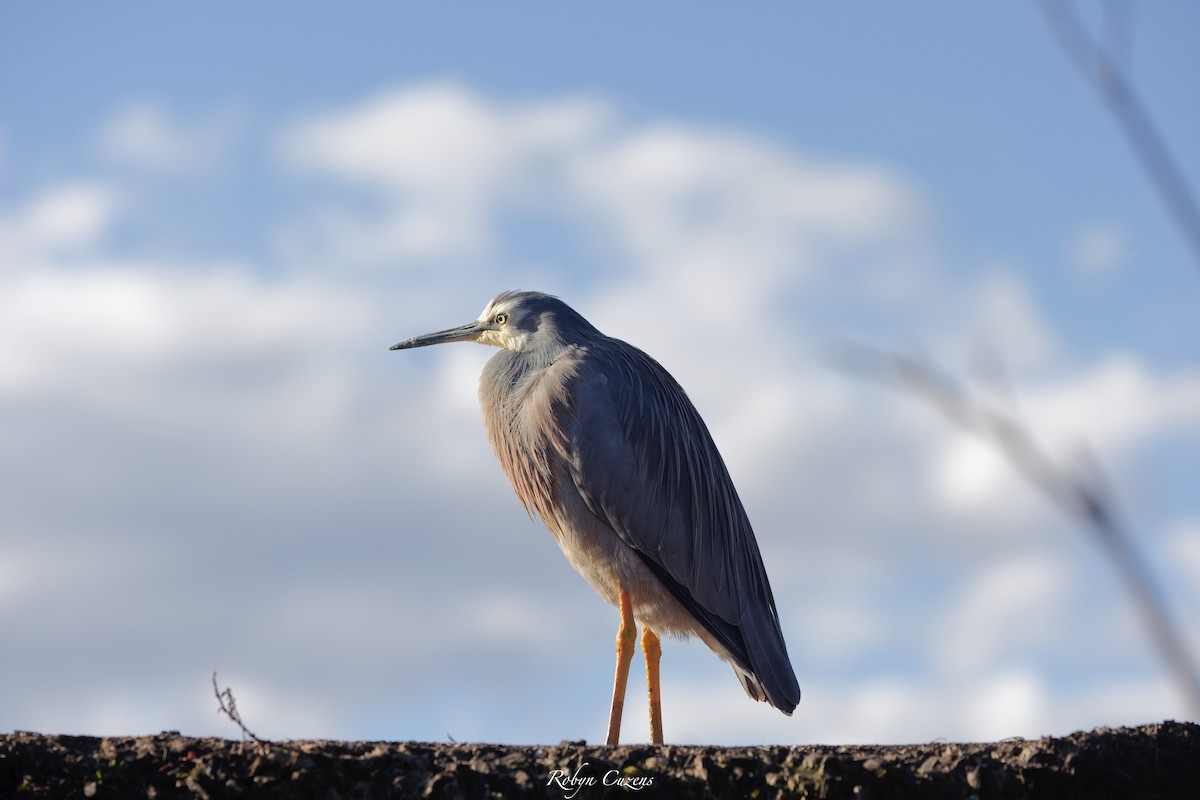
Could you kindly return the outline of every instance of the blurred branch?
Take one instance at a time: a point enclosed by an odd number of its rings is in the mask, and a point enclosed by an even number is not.
[[[920,397],[967,431],[987,439],[999,449],[1019,473],[1082,524],[1112,560],[1147,630],[1194,713],[1200,719],[1200,670],[1172,621],[1150,570],[1139,557],[1094,461],[1089,472],[1060,466],[1038,444],[1019,419],[951,379],[949,375],[923,359],[848,342],[837,347],[834,360],[849,371],[907,391]]]
[[[1174,159],[1144,104],[1130,82],[1123,67],[1128,40],[1127,4],[1114,0],[1104,3],[1103,38],[1092,37],[1077,16],[1071,0],[1036,0],[1044,19],[1060,48],[1104,99],[1125,134],[1163,201],[1200,262],[1200,210]]]
[[[259,744],[269,745],[274,744],[269,740],[262,739],[247,728],[236,707],[236,701],[232,693],[231,688],[219,689],[217,681],[217,674],[214,670],[212,682],[214,693],[219,703],[219,712],[222,713],[239,727],[244,737],[248,738]]]

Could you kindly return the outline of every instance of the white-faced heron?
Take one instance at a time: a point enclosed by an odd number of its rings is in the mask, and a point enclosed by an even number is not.
[[[489,438],[525,509],[540,516],[573,566],[603,598],[620,609],[616,669],[607,745],[618,744],[626,682],[636,639],[636,620],[641,622],[648,683],[652,743],[662,744],[658,633],[700,637],[719,657],[731,663],[748,696],[791,714],[801,696],[786,650],[770,585],[748,517],[708,429],[681,387],[662,366],[639,349],[603,334],[559,299],[538,292],[514,291],[497,295],[475,321],[459,327],[412,338],[392,346],[392,350],[469,340],[502,348],[486,364],[478,391]]]

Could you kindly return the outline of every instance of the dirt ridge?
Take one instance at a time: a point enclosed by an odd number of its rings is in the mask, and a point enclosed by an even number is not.
[[[546,746],[395,742],[290,741],[271,743],[190,737],[173,732],[137,737],[87,737],[16,732],[0,736],[0,797],[243,798],[557,798],[586,800],[598,797],[695,798],[980,798],[1200,798],[1200,725],[1169,721],[1129,728],[1103,728],[1062,737],[969,744],[938,742],[917,745],[716,747],[674,745],[602,747],[579,741]]]

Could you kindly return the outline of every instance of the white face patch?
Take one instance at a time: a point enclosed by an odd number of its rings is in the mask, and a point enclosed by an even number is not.
[[[484,331],[477,339],[479,343],[513,351],[520,351],[524,347],[526,335],[518,330],[514,324],[519,313],[504,303],[494,306],[490,301],[477,320],[477,322],[492,322],[498,314],[502,313],[508,315],[508,321],[497,329]]]
[[[476,341],[481,344],[507,349],[501,336],[502,331],[487,330],[480,334]]]

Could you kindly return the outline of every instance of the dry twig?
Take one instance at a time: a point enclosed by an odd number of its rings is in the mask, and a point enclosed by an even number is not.
[[[1104,36],[1092,36],[1076,15],[1071,0],[1038,0],[1038,5],[1049,28],[1060,48],[1103,98],[1126,136],[1160,196],[1200,262],[1200,209],[1172,155],[1146,107],[1121,66],[1129,39],[1125,4],[1113,1],[1105,3]]]
[[[214,670],[212,681],[214,693],[219,703],[218,711],[226,716],[240,728],[244,738],[248,738],[259,744],[270,745],[274,743],[261,738],[248,729],[237,710],[236,701],[230,688],[220,689],[217,682],[217,674]]]
[[[1162,598],[1152,574],[1139,555],[1094,462],[1090,471],[1072,470],[1057,463],[1039,445],[1018,418],[952,380],[949,375],[917,357],[855,344],[842,344],[835,353],[835,360],[849,370],[909,391],[921,397],[961,427],[992,442],[1005,455],[1010,463],[1032,484],[1083,524],[1112,560],[1148,632],[1192,710],[1200,719],[1200,673]]]

